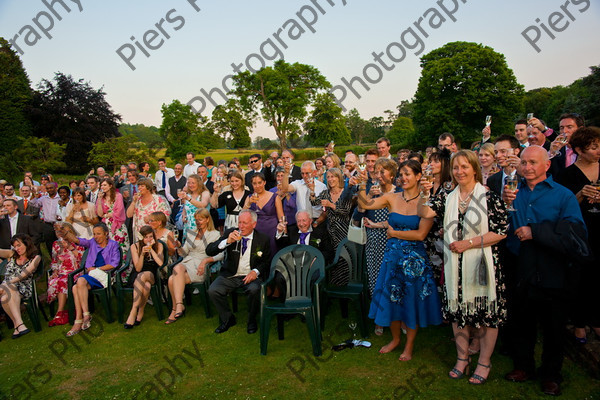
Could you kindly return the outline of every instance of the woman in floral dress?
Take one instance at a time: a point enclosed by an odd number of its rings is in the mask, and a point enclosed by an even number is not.
[[[96,204],[97,214],[109,228],[109,239],[116,241],[122,250],[123,258],[125,261],[129,247],[129,239],[127,229],[125,222],[126,217],[125,212],[123,197],[115,188],[114,181],[110,178],[103,178],[100,184],[100,193],[99,198]]]

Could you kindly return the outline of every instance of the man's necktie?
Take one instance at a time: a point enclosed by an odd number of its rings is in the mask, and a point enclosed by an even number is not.
[[[249,239],[247,238],[242,238],[242,255],[244,254],[247,249],[247,243]]]
[[[24,210],[22,211],[26,212],[28,204],[28,199],[25,198],[24,201]]]
[[[300,244],[305,245],[306,245],[306,237],[310,234],[308,233],[300,233]]]
[[[165,190],[166,186],[166,175],[165,171],[162,171],[162,188],[160,189]]]

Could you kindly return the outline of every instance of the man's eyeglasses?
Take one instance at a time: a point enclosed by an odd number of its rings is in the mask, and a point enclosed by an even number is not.
[[[253,160],[249,160],[250,165],[251,164],[259,161],[259,159],[255,159]]]

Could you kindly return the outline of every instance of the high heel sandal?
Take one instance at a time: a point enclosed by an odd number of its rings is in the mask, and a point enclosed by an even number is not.
[[[471,378],[475,379],[477,381],[473,381],[469,380],[468,382],[469,384],[478,385],[482,385],[486,383],[489,377],[489,371],[488,373],[488,378],[483,378],[483,377],[479,375],[474,373]],[[478,362],[477,365],[489,369],[491,368],[491,362],[489,365],[485,365]]]
[[[177,319],[170,319],[168,318],[165,322],[166,325],[171,324],[177,321]],[[176,309],[172,309],[173,312],[176,312]]]
[[[458,370],[457,368],[453,368],[448,374],[449,378],[454,379],[461,379],[465,374],[468,375],[470,371],[470,367],[471,359],[469,356],[467,359],[458,358],[457,356],[457,361],[466,361],[467,365],[463,368],[463,371]],[[450,375],[452,374],[453,372],[455,376]]]
[[[183,311],[180,312],[175,314],[174,316],[175,320],[176,320],[184,316],[185,316],[186,309],[184,307]],[[178,304],[183,304],[181,305],[185,304],[181,302],[182,303],[175,303]]]
[[[73,328],[66,333],[67,338],[68,337],[71,337],[77,334],[82,330],[81,325],[80,328],[78,330],[74,330],[74,328]],[[80,324],[80,326],[83,322],[83,320],[75,320],[73,325]]]
[[[84,312],[83,314],[84,318],[89,315],[89,319],[87,321],[83,321],[81,328],[81,330],[86,330],[90,328],[91,327],[91,323],[92,317],[90,312]]]

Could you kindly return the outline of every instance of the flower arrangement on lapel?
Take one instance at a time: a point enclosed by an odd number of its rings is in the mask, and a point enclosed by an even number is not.
[[[258,257],[262,257],[263,253],[263,252],[259,250],[256,252],[256,256]]]
[[[319,246],[321,242],[321,239],[315,239],[314,241],[317,246]]]

